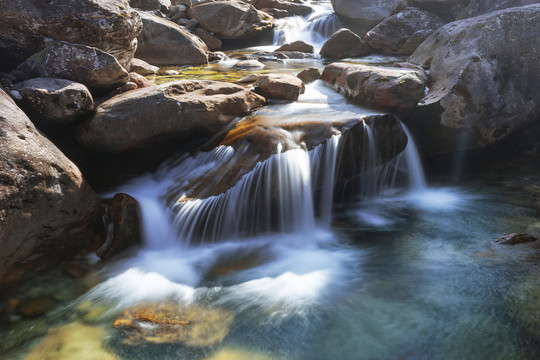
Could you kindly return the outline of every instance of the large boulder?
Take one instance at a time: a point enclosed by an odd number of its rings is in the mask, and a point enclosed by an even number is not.
[[[411,112],[425,93],[427,77],[424,71],[405,68],[393,68],[340,63],[333,63],[325,67],[321,79],[337,91],[344,94],[347,99],[353,103],[373,109],[386,111],[405,116]]]
[[[143,29],[138,38],[139,44],[136,54],[137,57],[152,64],[159,65],[195,65],[208,63],[208,49],[205,43],[199,38],[182,27],[170,21],[149,13],[139,12],[140,16],[143,22]]]
[[[267,98],[274,99],[279,99],[291,101],[296,101],[300,94],[304,93],[305,89],[305,85],[298,77],[288,74],[270,74],[266,75],[261,75],[255,83],[255,92],[259,93]]]
[[[482,16],[450,23],[433,33],[410,57],[409,61],[430,67],[430,90],[421,101],[409,124],[424,151],[430,154],[480,148],[498,141],[538,120],[540,113],[538,101],[540,97],[540,39],[537,35],[540,31],[540,5],[530,5],[490,13]]]
[[[79,253],[91,242],[100,241],[93,225],[102,221],[98,199],[75,165],[70,161],[46,138],[38,131],[27,117],[12,101],[7,94],[0,90],[0,248],[0,286],[8,285],[45,269],[64,256]]]
[[[96,47],[115,56],[121,65],[126,67],[133,57],[137,44],[136,38],[141,29],[142,25],[138,15],[129,6],[126,0],[69,0],[45,2],[38,0],[0,0],[0,53],[4,54],[0,59],[0,70],[13,68],[32,55],[45,47],[44,39],[49,38]]]
[[[297,15],[302,16],[306,16],[310,14],[314,11],[312,7],[299,2],[286,1],[282,0],[254,0],[250,2],[253,6],[260,10],[265,9],[274,9],[287,11],[289,17],[290,16]]]
[[[417,8],[410,7],[384,20],[372,29],[365,35],[364,40],[369,46],[381,52],[391,54],[411,55],[418,46],[430,35],[437,29],[444,25],[443,21],[437,16]]]
[[[466,5],[460,8],[456,12],[456,19],[462,19],[479,16],[493,11],[503,10],[508,8],[529,5],[538,3],[538,0],[470,0]]]
[[[320,51],[322,57],[334,59],[341,59],[351,57],[358,57],[365,56],[371,53],[372,51],[358,35],[346,28],[342,28],[334,33],[323,45]]]
[[[31,77],[46,77],[59,78],[71,80],[81,83],[92,89],[100,91],[108,91],[128,82],[129,78],[128,72],[121,66],[115,57],[97,48],[79,44],[74,44],[62,41],[52,41],[49,46],[29,58],[23,63],[17,67],[17,71],[23,72],[27,74]]]
[[[416,7],[434,14],[440,17],[447,22],[453,21],[456,19],[456,15],[463,10],[463,8],[472,0],[409,0],[408,2],[409,6]]]
[[[235,39],[250,38],[272,29],[274,25],[274,19],[266,13],[259,11],[251,5],[240,1],[232,0],[234,1],[218,1],[206,3],[193,7],[188,10],[188,14],[190,18],[198,20],[201,27],[211,32],[220,39]]]
[[[82,144],[96,151],[117,153],[137,148],[152,146],[171,139],[190,140],[197,136],[203,139],[220,131],[236,117],[247,115],[255,108],[265,103],[264,98],[240,86],[223,82],[211,81],[181,80],[127,92],[102,103],[97,109],[95,116],[82,123],[76,131],[77,137]]]
[[[158,10],[167,9],[171,8],[171,1],[169,0],[128,0],[131,7],[136,8],[143,10]]]
[[[68,80],[51,78],[37,78],[18,83],[11,88],[22,96],[21,106],[27,110],[36,125],[43,126],[69,123],[80,117],[90,113],[94,108],[94,104],[92,96],[87,87],[82,84]]]
[[[381,21],[407,6],[407,0],[332,0],[331,2],[335,12],[341,17],[354,23],[360,27],[368,29],[372,27]]]

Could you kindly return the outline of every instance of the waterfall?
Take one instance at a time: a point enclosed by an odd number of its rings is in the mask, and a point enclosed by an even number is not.
[[[400,158],[403,157],[406,164],[407,171],[409,182],[409,187],[414,190],[421,190],[426,188],[426,182],[422,164],[416,145],[413,139],[412,135],[407,127],[402,123],[402,127],[408,139],[408,143],[404,153],[400,155]]]

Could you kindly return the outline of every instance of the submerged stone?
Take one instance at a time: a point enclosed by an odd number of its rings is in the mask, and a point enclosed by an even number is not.
[[[187,346],[199,348],[207,347],[221,342],[228,333],[234,317],[232,313],[224,309],[212,308],[195,305],[181,305],[173,303],[155,303],[134,306],[125,310],[116,319],[113,325],[125,334],[124,343],[130,345],[137,345],[145,343],[165,344],[170,343],[181,343]]]
[[[38,316],[44,314],[55,306],[57,302],[52,297],[46,296],[42,296],[40,297],[24,299],[16,306],[16,310],[18,314],[29,317]]]
[[[510,245],[532,242],[533,242],[539,239],[531,235],[523,233],[509,233],[493,239],[493,241],[499,244]]]

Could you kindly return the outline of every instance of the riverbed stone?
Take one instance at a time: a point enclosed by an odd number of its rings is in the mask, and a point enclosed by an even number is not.
[[[360,57],[368,55],[373,52],[369,47],[358,35],[346,28],[342,28],[335,32],[323,45],[320,51],[321,56],[327,58],[340,59],[352,57]]]
[[[142,27],[141,20],[135,11],[131,9],[126,0],[75,0],[53,1],[45,4],[34,0],[0,0],[0,51],[3,55],[0,59],[0,69],[8,70],[13,68],[35,53],[41,51],[46,45],[43,41],[48,38],[95,47],[114,56],[123,67],[127,67],[133,57],[137,44],[136,38]]]
[[[143,76],[153,75],[155,74],[159,71],[159,67],[149,64],[145,61],[140,59],[134,58],[131,62],[129,67],[130,71],[131,72],[135,72]]]
[[[314,47],[310,44],[300,40],[290,43],[284,44],[275,50],[276,52],[291,51],[295,51],[309,53],[314,53]]]
[[[49,296],[39,296],[41,297],[30,298],[24,299],[19,302],[16,307],[16,312],[21,315],[27,317],[32,317],[39,316],[44,314],[53,308],[57,303],[55,299]]]
[[[533,128],[540,115],[537,99],[540,98],[540,39],[536,34],[540,33],[540,3],[493,12],[474,18],[452,22],[437,30],[416,49],[408,61],[430,67],[430,85],[428,93],[420,102],[409,124],[422,152],[432,154],[482,148],[495,143],[524,128]]]
[[[386,111],[405,116],[409,114],[423,97],[427,81],[427,75],[422,71],[404,68],[393,68],[341,63],[333,63],[325,67],[321,79],[328,85],[344,95],[350,102],[373,109]]]
[[[146,343],[162,344],[175,343],[180,343],[186,346],[197,348],[204,348],[221,343],[227,335],[234,318],[234,314],[224,309],[190,305],[182,305],[174,303],[155,303],[137,305],[123,311],[115,320],[113,325],[122,331],[125,336],[123,342],[128,345],[138,345]]]
[[[25,114],[16,106],[8,95],[0,90],[0,246],[2,250],[0,254],[0,287],[15,283],[19,280],[37,273],[49,267],[66,255],[74,255],[86,249],[88,244],[101,241],[99,230],[101,219],[99,202],[95,194],[83,177],[77,167],[70,161],[46,138],[39,132]]]
[[[231,1],[218,1],[206,3],[193,7],[188,10],[188,16],[199,21],[200,26],[204,29],[213,33],[217,37],[221,39],[242,39],[254,37],[272,29],[274,25],[274,19],[266,13],[259,11],[251,5],[240,1],[233,0]]]
[[[224,82],[200,80],[180,80],[150,87],[139,89],[114,97],[98,106],[95,115],[81,124],[76,130],[76,136],[83,145],[97,151],[117,153],[137,148],[156,146],[170,140],[181,141],[193,140],[195,138],[204,139],[220,131],[236,117],[248,115],[255,108],[265,103],[264,98],[240,86]]]
[[[321,75],[320,71],[318,68],[314,67],[310,67],[310,68],[305,69],[300,72],[296,76],[300,79],[306,84],[310,83],[316,80],[320,79]]]
[[[531,235],[524,233],[514,232],[516,233],[511,233],[500,236],[492,240],[495,242],[499,244],[508,245],[513,245],[531,242],[537,241],[539,239]]]
[[[390,54],[411,55],[418,46],[430,35],[440,27],[444,25],[443,21],[437,16],[417,8],[410,7],[382,21],[367,33],[363,38],[366,44],[375,49],[383,53]]]
[[[208,63],[208,48],[204,42],[198,37],[187,30],[183,27],[165,19],[160,18],[156,15],[144,12],[138,12],[143,22],[143,29],[138,37],[139,44],[136,53],[136,57],[155,65],[196,65]]]
[[[41,126],[54,125],[60,125],[69,123],[84,115],[88,114],[94,110],[94,104],[92,96],[87,87],[82,84],[70,80],[51,78],[36,78],[16,84],[12,89],[20,93],[21,97],[21,106],[27,109],[27,113],[31,114],[34,124]]]
[[[120,64],[115,57],[97,48],[79,44],[74,44],[62,41],[51,41],[46,48],[30,57],[23,63],[17,67],[17,70],[24,72],[32,77],[48,77],[72,80],[83,84],[92,90],[103,91],[109,91],[128,82],[129,76],[127,72]]]
[[[289,74],[268,74],[268,75],[260,75],[255,83],[254,91],[263,96],[270,99],[279,99],[291,101],[296,101],[300,94],[304,93],[305,89],[305,85],[299,78]]]

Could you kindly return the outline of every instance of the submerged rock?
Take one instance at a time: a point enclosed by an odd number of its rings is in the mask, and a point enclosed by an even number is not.
[[[364,42],[360,37],[348,29],[342,28],[334,33],[323,45],[320,51],[321,56],[328,58],[341,59],[351,57],[361,57],[369,54],[373,51]]]
[[[195,305],[181,305],[173,303],[158,303],[137,305],[125,310],[115,320],[113,325],[125,334],[124,343],[130,345],[137,345],[147,343],[161,344],[180,343],[186,346],[201,348],[208,347],[221,342],[227,335],[234,318],[232,313],[224,309],[204,307]]]
[[[92,96],[87,87],[82,84],[68,80],[51,78],[36,78],[16,84],[12,89],[19,92],[22,98],[21,101],[23,107],[33,114],[32,119],[35,124],[41,126],[60,124],[67,124],[84,115],[88,114],[94,110],[94,104]]]
[[[83,123],[76,129],[76,136],[84,146],[97,151],[118,153],[138,148],[155,146],[174,139],[182,142],[197,138],[202,140],[222,130],[235,118],[249,114],[255,108],[265,103],[264,98],[240,86],[224,82],[197,80],[180,80],[150,87],[139,89],[111,98],[98,107],[94,116]]]
[[[0,53],[4,54],[0,59],[0,70],[13,68],[35,53],[41,50],[45,47],[44,39],[49,38],[95,47],[114,56],[123,67],[127,67],[133,57],[137,44],[136,38],[142,27],[141,20],[135,11],[131,9],[126,0],[74,0],[52,1],[45,4],[35,0],[0,0]]]
[[[418,46],[430,35],[440,27],[444,25],[443,21],[437,16],[422,10],[416,8],[410,7],[384,20],[372,29],[365,35],[364,40],[369,46],[384,53],[393,54],[411,55]]]
[[[63,153],[38,131],[27,117],[12,101],[7,94],[0,90],[0,249],[0,286],[12,284],[23,278],[44,270],[64,256],[78,253],[86,249],[89,243],[101,241],[100,234],[96,232],[101,225],[99,202],[96,196],[75,165],[65,157]]]
[[[540,108],[537,101],[540,97],[540,61],[540,39],[537,35],[540,31],[540,4],[493,12],[479,17],[453,22],[440,28],[418,47],[408,61],[430,67],[430,85],[428,94],[423,98],[408,125],[425,153],[431,154],[481,148],[499,141],[509,135],[534,123],[540,115]]]
[[[160,65],[196,65],[208,63],[208,48],[204,42],[198,37],[187,30],[183,27],[173,22],[145,12],[138,12],[143,22],[143,29],[138,37],[139,44],[136,53],[136,57],[153,64]]]
[[[103,91],[109,91],[128,82],[129,76],[127,72],[119,63],[115,57],[97,48],[79,44],[74,44],[62,41],[52,41],[48,47],[30,57],[23,63],[17,67],[17,70],[25,73],[32,77],[49,77],[72,80],[83,84],[92,89]]]
[[[32,317],[42,315],[54,307],[58,303],[54,298],[47,296],[40,296],[42,297],[24,299],[16,306],[16,310],[18,314],[28,317]]]
[[[206,3],[193,7],[188,10],[188,14],[190,18],[198,20],[201,27],[211,32],[220,39],[237,39],[250,38],[272,29],[274,25],[274,19],[266,13],[259,11],[251,5],[240,1],[232,0],[234,1],[218,1]]]
[[[424,94],[427,78],[426,74],[422,71],[404,68],[392,68],[340,63],[332,63],[325,68],[321,77],[324,82],[344,95],[351,102],[373,109],[388,111],[397,114],[406,115],[412,111]]]
[[[114,360],[119,359],[113,354],[108,352],[103,346],[103,342],[106,336],[106,332],[102,327],[86,325],[78,322],[76,322],[49,329],[47,334],[29,353],[25,360],[40,360],[44,359],[67,360],[71,360],[75,359],[82,360]]]
[[[493,239],[493,241],[499,244],[510,245],[532,242],[533,242],[539,239],[531,235],[523,233],[509,233]]]
[[[279,99],[292,101],[296,101],[300,94],[304,93],[305,89],[304,83],[297,77],[287,74],[270,74],[259,76],[255,83],[254,91],[263,96],[270,99]]]

